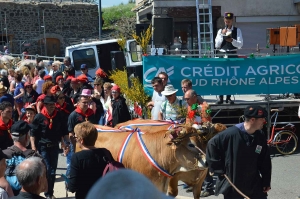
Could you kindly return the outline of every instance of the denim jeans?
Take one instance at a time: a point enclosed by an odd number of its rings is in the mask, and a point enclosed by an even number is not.
[[[214,186],[213,177],[209,174],[208,173],[203,183],[202,188],[203,186],[203,191],[212,192],[214,190]]]
[[[102,113],[99,121],[98,124],[103,126],[104,124],[105,126],[105,117],[106,111],[103,112],[105,113]]]
[[[48,191],[44,193],[46,197],[51,196],[53,195],[54,189],[55,178],[57,166],[58,162],[59,148],[58,142],[51,147],[48,147],[44,145],[39,143],[38,146],[38,150],[42,157],[43,157],[46,164],[47,170],[47,171]]]
[[[70,173],[71,160],[73,153],[74,155],[75,148],[74,150],[74,146],[71,141],[70,146],[70,150],[66,157],[66,161],[67,167],[66,172],[66,176],[69,177]]]

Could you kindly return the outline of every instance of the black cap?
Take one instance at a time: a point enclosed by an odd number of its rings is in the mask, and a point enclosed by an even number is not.
[[[0,150],[0,161],[3,159],[8,159],[6,155],[3,153],[1,149]]]
[[[255,105],[249,105],[249,107],[248,105],[244,111],[244,116],[247,118],[263,118],[267,117],[267,111],[263,108],[261,106]]]
[[[56,103],[56,100],[54,96],[46,96],[44,99],[44,104],[52,104]]]
[[[234,14],[229,12],[225,12],[224,17],[227,19],[233,19]]]
[[[11,129],[11,133],[13,136],[17,136],[17,137],[27,134],[31,128],[31,126],[26,122],[21,120],[16,122],[12,125]]]

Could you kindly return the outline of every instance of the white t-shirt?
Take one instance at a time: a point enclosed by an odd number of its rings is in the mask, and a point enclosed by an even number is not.
[[[37,85],[36,90],[37,93],[40,94],[42,93],[42,86],[45,81],[44,80],[39,78],[39,79],[36,80],[35,84]]]
[[[165,100],[166,102],[166,100],[165,96],[160,93],[161,94],[157,93],[159,92],[153,91],[152,101],[154,102],[154,106],[151,111],[151,115],[153,120],[158,120],[158,115],[160,112],[161,105]]]

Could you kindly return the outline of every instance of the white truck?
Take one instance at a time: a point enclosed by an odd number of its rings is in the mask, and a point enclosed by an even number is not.
[[[74,67],[76,72],[76,76],[81,74],[80,68],[81,64],[86,64],[89,70],[88,73],[92,76],[94,76],[97,69],[99,68],[103,69],[106,73],[117,68],[118,69],[122,69],[125,65],[130,76],[132,73],[142,79],[142,69],[141,54],[138,48],[135,40],[126,40],[126,51],[120,51],[120,47],[117,42],[117,39],[112,39],[110,40],[96,41],[90,42],[86,42],[79,44],[66,47],[65,52],[65,56],[69,56]]]

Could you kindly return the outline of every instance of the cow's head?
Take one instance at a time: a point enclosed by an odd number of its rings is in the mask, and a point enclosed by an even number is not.
[[[169,139],[168,143],[167,143],[175,153],[175,156],[179,164],[180,169],[187,170],[201,169],[205,169],[207,167],[205,157],[205,155],[199,153],[199,152],[195,147],[191,147],[191,144],[196,146],[199,147],[199,142],[195,142],[194,140],[198,135],[199,137],[199,133],[196,129],[189,126],[178,126],[166,132],[165,137],[167,139]]]

